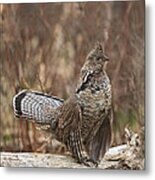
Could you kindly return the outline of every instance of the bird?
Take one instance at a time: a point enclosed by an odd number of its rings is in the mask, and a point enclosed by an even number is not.
[[[73,158],[79,163],[83,164],[87,166],[93,166],[97,167],[110,147],[112,134],[113,115],[112,104],[112,88],[110,80],[106,72],[105,67],[110,58],[104,53],[103,47],[101,43],[97,42],[90,52],[89,52],[81,69],[78,82],[77,83],[77,87],[67,100],[64,100],[57,97],[48,95],[48,94],[36,91],[25,89],[17,93],[13,98],[13,108],[15,116],[18,118],[22,117],[22,119],[33,121],[38,124],[42,125],[46,124],[50,126],[50,131],[54,136],[57,140],[65,144],[67,148],[71,153]]]

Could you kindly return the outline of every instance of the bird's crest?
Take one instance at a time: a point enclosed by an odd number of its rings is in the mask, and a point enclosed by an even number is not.
[[[100,58],[104,60],[105,61],[107,61],[109,58],[104,54],[103,45],[102,47],[101,43],[97,42],[95,45],[95,46],[92,51],[88,54],[87,59],[93,59],[95,56],[96,59],[100,59]]]

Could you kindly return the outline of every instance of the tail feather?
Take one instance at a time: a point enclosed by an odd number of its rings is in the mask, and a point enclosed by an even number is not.
[[[14,113],[16,117],[21,117],[25,118],[29,120],[35,120],[35,122],[40,123],[50,123],[51,119],[53,118],[52,115],[52,111],[53,111],[58,107],[63,104],[63,100],[60,99],[55,97],[51,96],[38,92],[27,90],[23,90],[14,96],[13,101],[13,105]]]

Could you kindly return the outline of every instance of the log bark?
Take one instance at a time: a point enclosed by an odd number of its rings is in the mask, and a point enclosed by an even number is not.
[[[75,162],[75,160],[69,156],[53,154],[49,154],[33,153],[29,153],[24,152],[24,153],[5,152],[1,152],[1,166],[4,167],[37,167],[56,168],[90,168]],[[116,147],[109,149],[110,150],[106,153],[105,157],[100,163],[98,167],[100,169],[107,169],[113,167],[111,166],[116,166],[119,162],[119,160],[113,160],[109,161],[109,158],[117,156],[123,152],[126,149],[127,145],[123,145]]]

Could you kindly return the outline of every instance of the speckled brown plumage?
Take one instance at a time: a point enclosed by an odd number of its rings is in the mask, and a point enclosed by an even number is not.
[[[104,69],[105,64],[108,60],[103,51],[101,44],[97,43],[94,49],[89,53],[83,66],[81,70],[80,75],[79,81],[75,92],[68,100],[64,101],[57,98],[36,92],[25,90],[19,93],[14,97],[13,102],[14,112],[17,117],[24,117],[27,119],[33,119],[37,123],[46,124],[50,124],[52,133],[55,134],[56,139],[64,143],[72,154],[73,157],[79,162],[89,166],[93,164],[97,165],[98,163],[103,157],[105,153],[108,149],[110,145],[111,139],[112,113],[112,93],[110,81]]]

